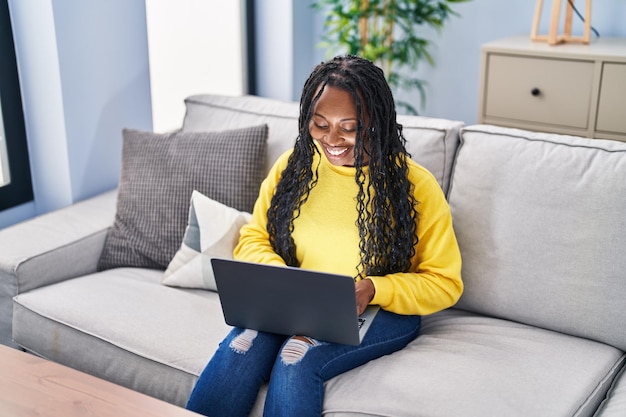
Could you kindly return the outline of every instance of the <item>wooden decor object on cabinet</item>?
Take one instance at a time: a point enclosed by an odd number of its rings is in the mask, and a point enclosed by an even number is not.
[[[478,122],[525,129],[574,135],[586,137],[626,141],[626,38],[600,38],[592,40],[589,44],[564,44],[557,46],[534,42],[527,36],[517,36],[487,43],[481,46],[481,67]]]
[[[592,9],[591,0],[586,0],[584,20],[584,28],[583,35],[578,37],[572,35],[572,20],[574,12],[574,0],[566,0],[563,35],[559,36],[559,24],[562,0],[553,0],[551,19],[549,30],[547,35],[538,35],[543,5],[543,0],[537,0],[531,35],[531,39],[535,41],[545,41],[551,45],[556,45],[563,42],[576,42],[588,44],[590,40],[591,24],[591,11]]]

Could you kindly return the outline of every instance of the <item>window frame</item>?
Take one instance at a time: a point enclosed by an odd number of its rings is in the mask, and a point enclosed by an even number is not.
[[[9,165],[10,183],[0,187],[0,211],[20,205],[34,200],[23,109],[12,28],[9,9],[8,0],[0,0],[0,99],[1,115],[4,126],[5,140]]]

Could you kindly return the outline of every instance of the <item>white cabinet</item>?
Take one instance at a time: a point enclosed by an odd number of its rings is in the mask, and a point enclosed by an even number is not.
[[[607,63],[603,64],[603,73],[601,82],[597,116],[596,129],[600,132],[610,132],[624,135],[626,131],[626,63]]]
[[[594,138],[614,139],[626,141],[626,39],[617,38],[595,39],[588,45],[576,44],[563,44],[552,46],[542,42],[533,42],[526,36],[505,39],[484,44],[481,49],[481,77],[478,122],[541,131],[569,134]]]

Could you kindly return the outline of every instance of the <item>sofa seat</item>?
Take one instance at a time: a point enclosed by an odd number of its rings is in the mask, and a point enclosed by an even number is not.
[[[624,353],[615,348],[596,342],[505,320],[487,317],[455,309],[450,309],[425,318],[421,335],[405,349],[342,375],[328,382],[326,392],[326,407],[328,415],[339,416],[367,415],[386,416],[487,416],[591,416],[603,398],[624,361]],[[398,412],[399,404],[403,404],[402,413]]]
[[[605,400],[601,405],[594,417],[619,417],[626,416],[626,370],[623,368],[618,378],[614,383]]]
[[[327,383],[325,408],[327,416],[382,415],[407,416],[493,416],[498,415],[591,416],[604,397],[624,360],[623,352],[604,344],[512,322],[452,309],[424,318],[422,335],[403,350],[341,375]],[[162,271],[132,268],[119,268],[89,275],[21,294],[15,298],[15,337],[39,355],[179,405],[184,405],[197,377],[229,329],[223,320],[218,295],[211,291],[171,288],[161,284]],[[253,415],[260,415],[264,389]],[[79,354],[87,349],[91,355]]]

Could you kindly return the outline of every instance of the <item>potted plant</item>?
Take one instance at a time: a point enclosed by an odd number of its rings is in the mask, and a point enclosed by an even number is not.
[[[430,41],[420,36],[419,29],[425,26],[440,30],[450,17],[457,14],[451,8],[451,4],[465,2],[471,0],[318,0],[313,2],[313,8],[326,14],[324,27],[326,31],[319,46],[328,48],[328,54],[344,53],[361,56],[374,62],[383,68],[393,91],[418,89],[422,110],[426,99],[424,81],[407,74],[413,74],[422,60],[434,66],[434,61],[429,51]],[[417,114],[415,107],[408,103],[397,101],[398,107],[409,113]]]

